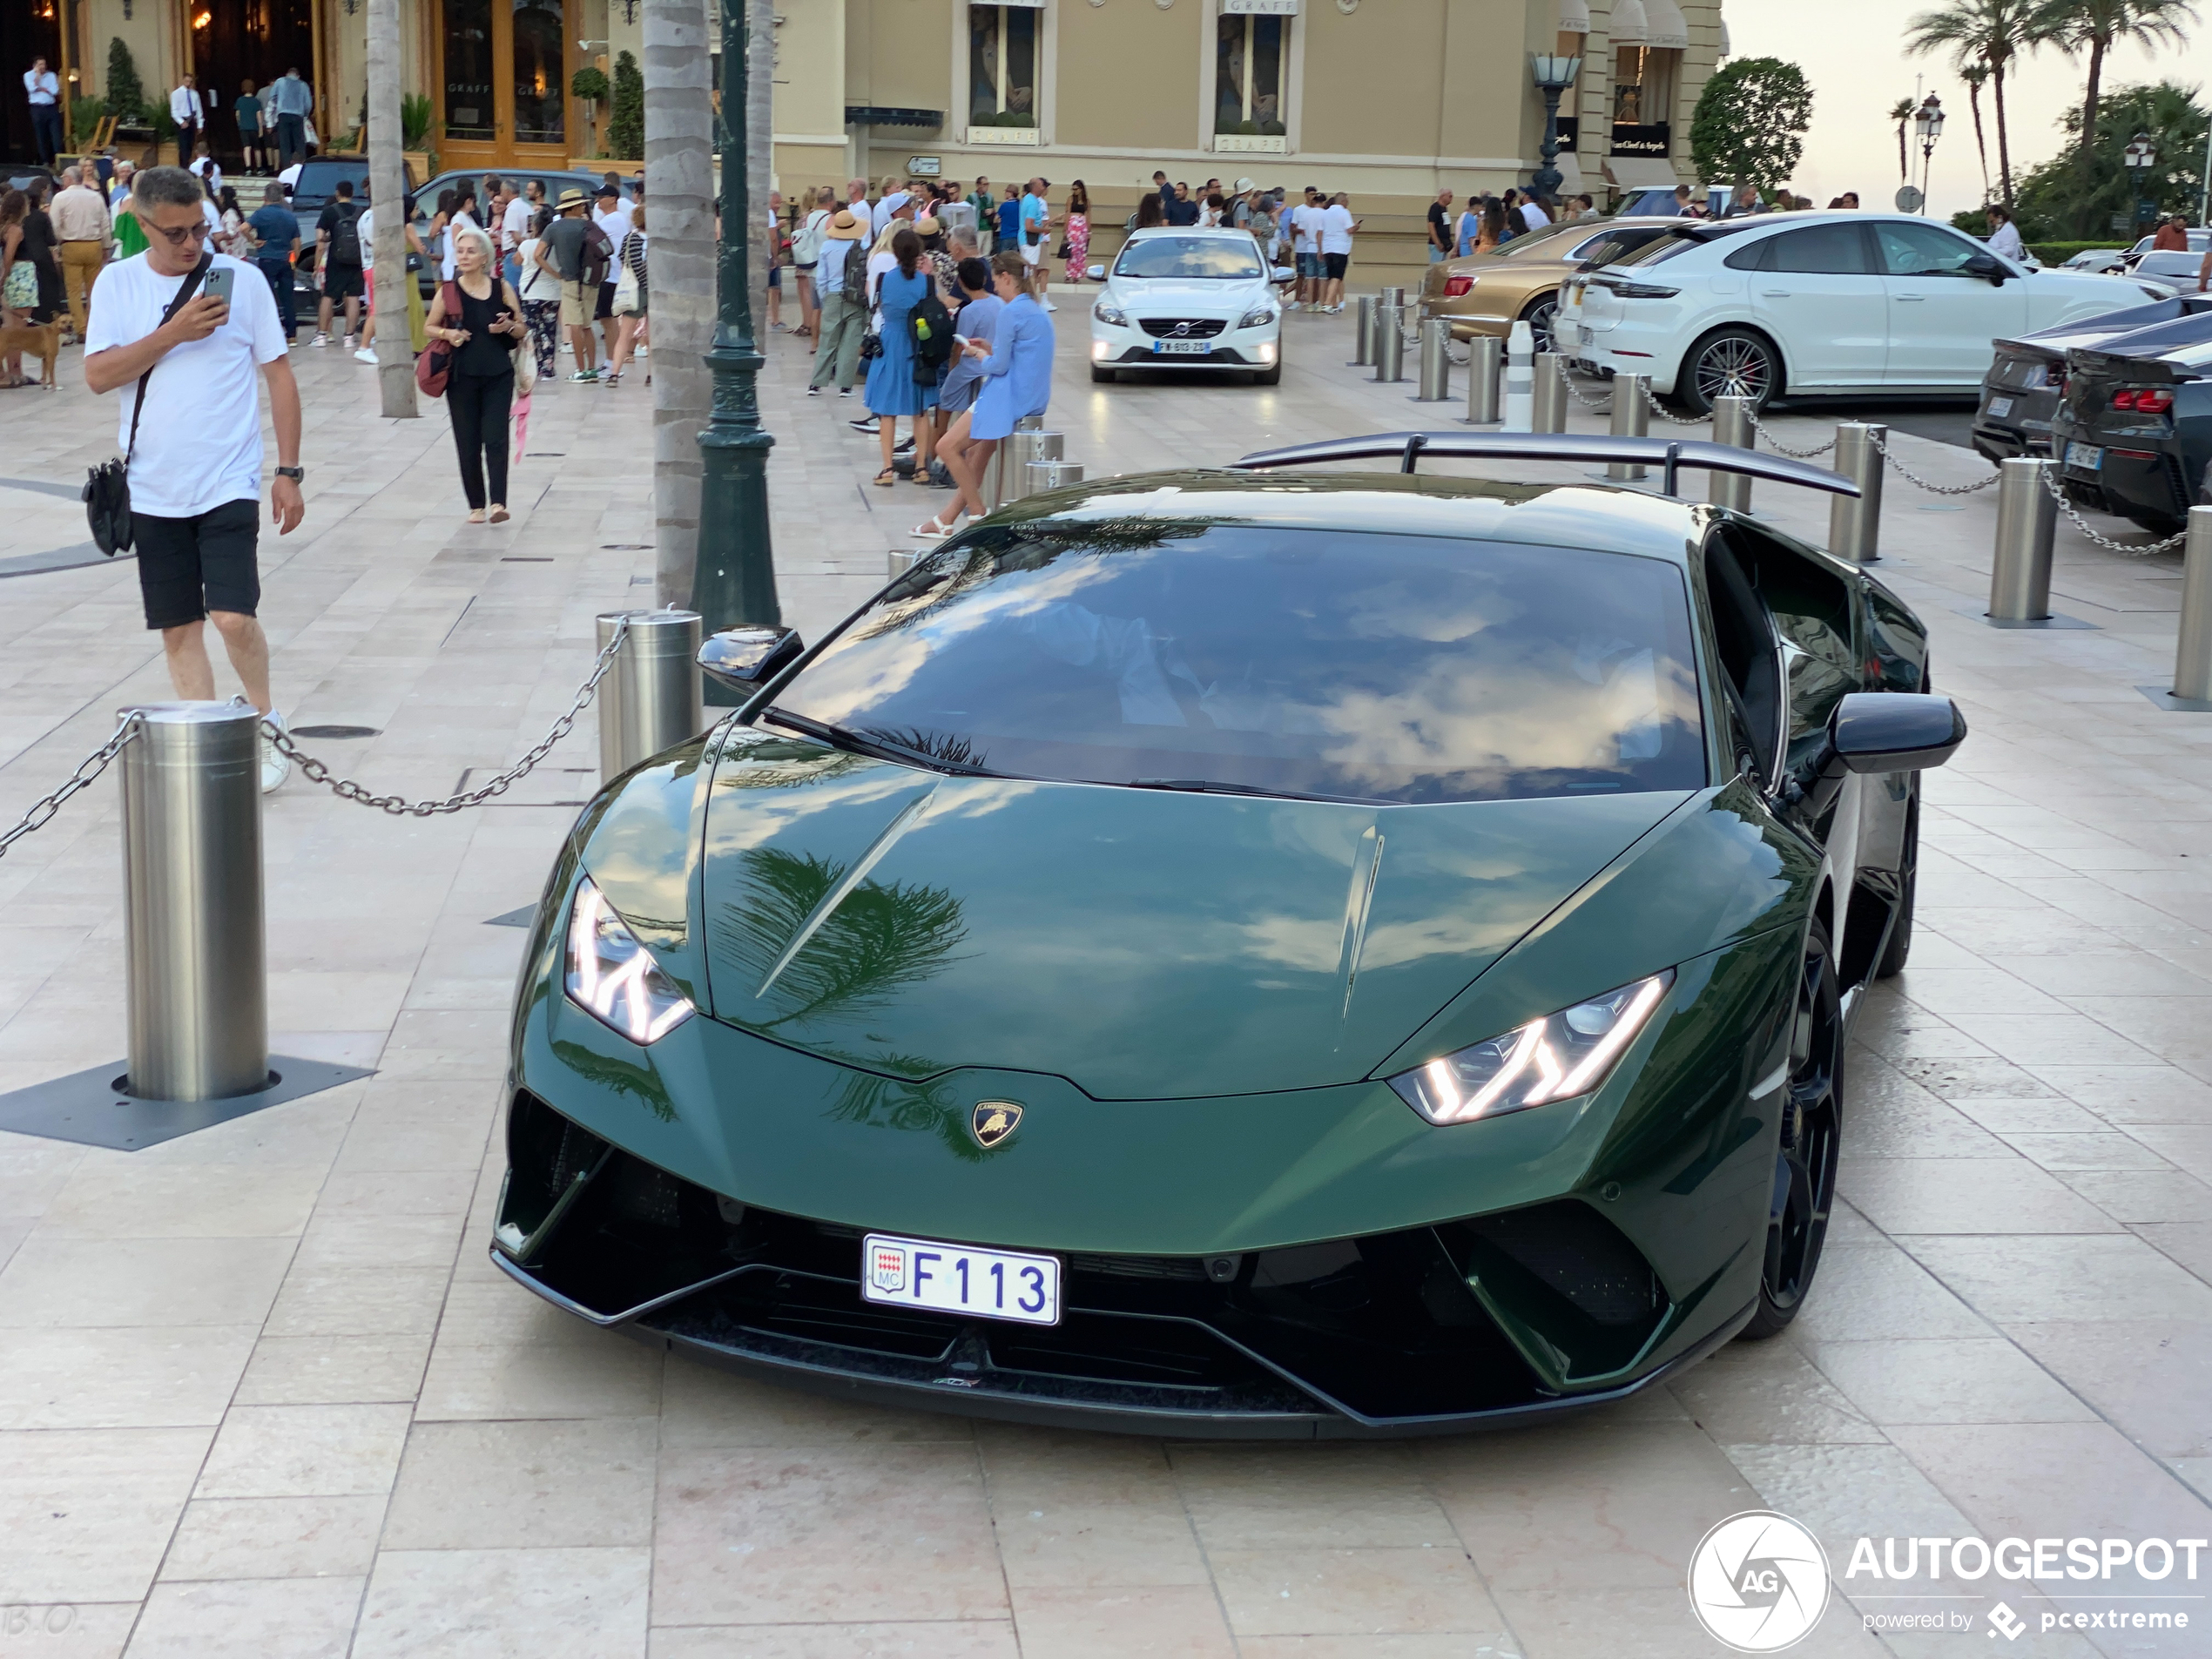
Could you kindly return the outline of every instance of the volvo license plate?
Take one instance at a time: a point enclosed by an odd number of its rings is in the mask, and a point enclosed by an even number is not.
[[[2066,448],[2065,464],[2068,467],[2087,471],[2100,470],[2103,452],[2101,447],[2070,441]]]
[[[1208,340],[1177,339],[1160,339],[1154,341],[1155,354],[1205,355],[1210,354],[1213,347]]]
[[[977,1248],[897,1236],[869,1234],[863,1242],[863,1298],[880,1304],[1039,1325],[1057,1325],[1061,1317],[1061,1262],[1055,1257]]]

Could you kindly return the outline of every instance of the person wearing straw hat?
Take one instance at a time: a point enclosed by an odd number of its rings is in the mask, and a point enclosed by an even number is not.
[[[840,399],[852,397],[868,313],[862,267],[851,262],[856,246],[870,237],[870,227],[848,207],[836,212],[824,229],[814,276],[820,309],[813,370],[806,395],[815,396],[833,379]]]
[[[597,299],[596,287],[586,287],[583,249],[593,226],[584,214],[588,200],[580,188],[565,189],[556,201],[554,219],[542,236],[539,258],[552,266],[560,284],[559,321],[573,348],[577,367],[570,380],[586,383],[597,382],[595,343],[591,327]]]

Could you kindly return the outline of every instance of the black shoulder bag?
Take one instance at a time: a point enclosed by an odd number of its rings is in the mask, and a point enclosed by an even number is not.
[[[133,547],[134,536],[128,469],[152,367],[138,380],[128,442],[125,455],[89,469],[88,481],[82,494],[93,540],[104,555],[110,556]],[[192,299],[212,265],[212,255],[205,254],[184,280],[157,326],[165,326]]]

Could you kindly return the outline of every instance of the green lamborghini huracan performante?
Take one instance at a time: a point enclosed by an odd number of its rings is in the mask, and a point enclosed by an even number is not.
[[[527,951],[512,1024],[508,1171],[491,1250],[509,1275],[581,1317],[697,1358],[834,1392],[1014,1418],[1207,1437],[1389,1435],[1483,1426],[1622,1397],[1730,1340],[1779,1332],[1811,1292],[1847,1125],[1842,1058],[1861,989],[1901,966],[1911,938],[1919,770],[1949,758],[1966,727],[1929,684],[1924,627],[1868,574],[1729,510],[1611,486],[1505,484],[1415,473],[1417,453],[1649,460],[1740,471],[1849,493],[1834,473],[1703,443],[1396,435],[1250,457],[1238,468],[1128,477],[1023,500],[936,548],[810,649],[781,629],[713,636],[701,666],[746,695],[730,718],[616,780],[581,815],[550,879]],[[1322,463],[1379,456],[1393,471],[1332,471]]]

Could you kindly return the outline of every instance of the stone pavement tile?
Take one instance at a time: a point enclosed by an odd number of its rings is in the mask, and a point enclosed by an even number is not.
[[[42,1214],[84,1159],[88,1148],[0,1130],[0,1216],[30,1217]]]
[[[41,1605],[10,1603],[6,1618],[0,1618],[0,1659],[118,1659],[141,1611],[140,1602],[50,1602]]]
[[[2034,1075],[2005,1059],[1986,1054],[1977,1055],[1899,1056],[1894,1063],[1902,1074],[1946,1101],[1962,1097],[2003,1097],[2022,1099],[2046,1097],[2058,1092]]]
[[[2087,1233],[2119,1231],[2118,1224],[2068,1189],[2060,1180],[2022,1157],[1970,1159],[1860,1158],[1846,1164],[1839,1175],[1838,1191],[1886,1233]]]
[[[419,1392],[430,1346],[428,1334],[264,1338],[255,1345],[234,1398],[239,1405],[302,1405],[415,1400]]]
[[[2019,1235],[2006,1237],[1912,1236],[1898,1242],[1982,1315],[2001,1326],[2042,1321],[2080,1319],[2141,1319],[2212,1323],[2212,1289],[2132,1234],[2112,1237]]]
[[[1790,1442],[1879,1443],[1885,1437],[1857,1406],[1791,1345],[1770,1341],[1727,1345],[1668,1384],[1696,1423],[1717,1442]]]
[[[2022,1100],[1968,1096],[1953,1099],[1952,1106],[2001,1139],[2018,1134],[2052,1136],[2099,1134],[2110,1128],[2103,1118],[2074,1102],[2057,1097]]]
[[[2190,1124],[2146,1124],[2132,1126],[2129,1131],[2134,1138],[2161,1155],[2163,1158],[2202,1180],[2212,1181],[2212,1124],[2194,1123]]]
[[[563,1422],[417,1423],[409,1433],[381,1544],[388,1550],[641,1546],[651,1543],[657,1426],[650,1417]]]
[[[399,1010],[410,976],[406,973],[363,971],[309,972],[289,970],[270,975],[268,985],[268,1018],[272,1027],[387,1031]]]
[[[2087,1133],[2015,1131],[2003,1137],[2007,1145],[2039,1166],[2064,1177],[2076,1171],[2173,1172],[2173,1167],[2141,1138],[2115,1129]]]
[[[1954,1108],[1899,1076],[1898,1081],[1919,1098],[1869,1099],[1861,1090],[1861,1076],[1872,1067],[1857,1062],[1865,1050],[1857,1050],[1846,1068],[1844,1089],[1851,1121],[1842,1154],[1849,1161],[1873,1158],[1954,1159],[2004,1157],[2006,1148],[1993,1136]]]
[[[1352,1443],[1285,1447],[1258,1443],[1248,1446],[1172,1446],[1168,1452],[1177,1487],[1201,1543],[1217,1561],[1222,1550],[1316,1550],[1353,1541],[1364,1546],[1415,1548],[1453,1543],[1453,1524],[1428,1481],[1429,1460],[1405,1447]]]
[[[0,1345],[0,1430],[213,1426],[220,1422],[253,1345],[254,1325],[32,1329],[11,1332]]]
[[[1614,1425],[1594,1414],[1557,1426],[1428,1443],[1421,1450],[1430,1483],[1490,1589],[1575,1589],[1668,1585],[1679,1588],[1689,1547],[1711,1524],[1746,1507],[1751,1493],[1740,1474],[1703,1432],[1689,1422]]]
[[[988,1497],[1000,1552],[1009,1584],[1049,1588],[1114,1588],[1131,1586],[1206,1584],[1211,1579],[1163,1446],[1153,1441],[984,1422],[976,1425]]]
[[[198,1428],[38,1431],[0,1433],[0,1581],[9,1603],[134,1602],[145,1595],[206,1455],[212,1432]]]
[[[975,1439],[974,1420],[940,1413],[901,1410],[830,1397],[710,1367],[671,1354],[667,1358],[661,1394],[661,1444],[665,1447],[759,1447],[947,1441],[966,1443]],[[573,1325],[573,1318],[547,1310]],[[525,1299],[538,1306],[545,1305],[525,1293]],[[517,1289],[502,1278],[503,1291]]]
[[[414,1267],[447,1268],[452,1262],[462,1229],[462,1213],[458,1209],[429,1214],[383,1214],[372,1210],[320,1207],[299,1241],[295,1271],[317,1271],[341,1268],[383,1265],[395,1270]]]
[[[1943,969],[1921,967],[1916,960],[1896,981],[1905,996],[1921,1008],[1946,1018],[1966,1014],[2061,1014],[2068,1011],[2067,1005],[2017,976],[1995,967]]]
[[[1723,1448],[1755,1489],[1757,1501],[1743,1507],[1770,1508],[1796,1519],[1824,1541],[1831,1552],[1831,1571],[1843,1570],[1832,1558],[1836,1541],[1863,1535],[1962,1536],[1972,1530],[1948,1497],[1895,1446],[1827,1446],[1743,1445]],[[1685,1568],[1693,1538],[1683,1546]]]
[[[353,1405],[234,1407],[220,1429],[194,1494],[200,1498],[324,1496],[386,1494],[391,1487],[411,1413],[406,1404],[371,1403]]]
[[[772,1625],[655,1627],[651,1633],[648,1659],[1020,1659],[1021,1650],[1010,1620],[858,1624],[827,1622]]]
[[[364,1266],[296,1267],[287,1275],[264,1328],[266,1337],[298,1338],[341,1336],[424,1335],[435,1332],[450,1271],[447,1267]]]
[[[2161,1065],[2135,1067],[2067,1066],[2046,1063],[2038,1067],[2036,1074],[2060,1093],[2092,1110],[2111,1123],[2128,1127],[2148,1123],[2212,1124],[2212,1082],[2176,1067]]]
[[[660,1460],[651,1598],[656,1615],[672,1623],[776,1623],[805,1620],[828,1605],[851,1622],[1003,1618],[1008,1609],[975,1453],[970,1447],[874,1446],[847,1450],[666,1451]]]
[[[25,1216],[14,1217],[0,1217],[0,1269],[3,1269],[19,1245],[36,1224],[36,1217]]]
[[[327,1497],[196,1500],[187,1506],[160,1568],[161,1581],[181,1581],[320,1577],[364,1579],[373,1565],[387,1500],[378,1494]]]
[[[2100,1170],[2061,1173],[2067,1185],[2117,1220],[2128,1224],[2212,1221],[2212,1189],[2194,1176],[2169,1169],[2160,1170]]]
[[[1995,1339],[1832,1340],[1802,1336],[1797,1339],[1813,1362],[1866,1418],[1877,1424],[2070,1421],[2091,1418],[2092,1409],[2011,1341]]]
[[[50,1238],[36,1228],[0,1272],[0,1329],[253,1324],[268,1313],[295,1244],[288,1238],[101,1240]]]
[[[417,1414],[423,1420],[485,1419],[547,1419],[651,1416],[658,1408],[664,1354],[617,1332],[597,1329],[549,1308],[548,1312],[577,1327],[573,1335],[550,1341],[474,1342],[448,1318],[435,1347],[423,1381]]]
[[[635,1548],[408,1551],[380,1553],[364,1602],[350,1659],[639,1659],[646,1654],[650,1551]]]
[[[1221,1602],[1211,1582],[1187,1586],[1146,1585],[1141,1588],[1016,1586],[1012,1596],[1015,1629],[1023,1655],[1052,1656],[1054,1659],[1231,1659],[1240,1651],[1224,1621]]]
[[[365,1580],[357,1578],[263,1579],[156,1585],[126,1650],[126,1659],[224,1659],[240,1653],[281,1654],[287,1659],[346,1659]]]
[[[211,1180],[206,1167],[164,1160],[158,1147],[138,1153],[101,1153],[84,1161],[54,1199],[41,1222],[41,1236],[54,1238],[98,1239],[248,1238],[294,1236],[304,1230],[325,1178],[326,1164],[247,1166],[229,1170],[220,1180]]]
[[[1989,1337],[1994,1333],[1986,1322],[1924,1267],[1887,1239],[1872,1246],[1838,1248],[1831,1243],[1823,1254],[1816,1293],[1792,1325],[1795,1335],[1830,1340]]]
[[[362,1101],[333,1169],[335,1175],[474,1169],[482,1158],[500,1107],[498,1089],[475,1083],[416,1083],[388,1089],[372,1089]]]
[[[1417,1634],[1240,1636],[1237,1644],[1240,1659],[1521,1659],[1521,1645],[1511,1633],[1501,1631],[1482,1640],[1462,1634]]]
[[[1506,1624],[1474,1568],[1460,1548],[1448,1544],[1433,1546],[1211,1550],[1209,1558],[1231,1629],[1238,1635],[1386,1634],[1396,1632],[1456,1631],[1495,1640]]]
[[[2007,1326],[2007,1333],[2023,1351],[2138,1445],[2160,1457],[2185,1458],[2212,1455],[2212,1323],[2155,1319],[2082,1318],[2026,1322]]]
[[[1961,1014],[1951,1017],[1956,1026],[1994,1051],[2033,1071],[2044,1062],[2070,1064],[2099,1063],[2115,1065],[2152,1063],[2168,1057],[2087,1015]]]
[[[1523,1646],[1500,1642],[1497,1659],[1709,1659],[1721,1649],[1696,1622],[1680,1582],[1667,1586],[1563,1591],[1498,1588],[1496,1603]],[[1800,1659],[1883,1659],[1884,1650],[1876,1640],[1837,1617],[1832,1603],[1830,1613],[1809,1636],[1788,1651]],[[1681,1545],[1683,1572],[1696,1540],[1693,1534]]]
[[[2141,949],[2121,951],[2000,957],[1994,963],[2026,981],[2060,998],[2180,998],[2212,996],[2212,981]]]
[[[2188,1222],[2141,1225],[2132,1229],[2138,1236],[2200,1278],[2212,1282],[2212,1221]]]

